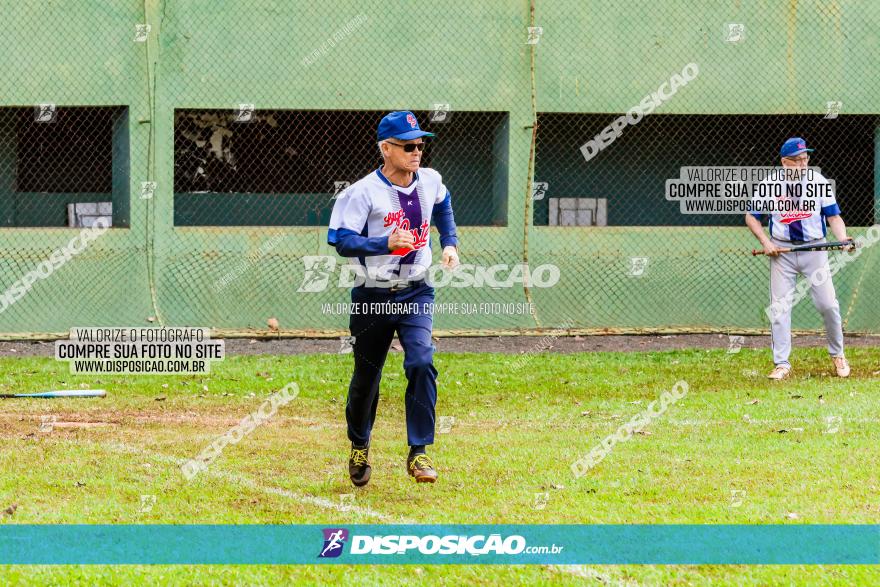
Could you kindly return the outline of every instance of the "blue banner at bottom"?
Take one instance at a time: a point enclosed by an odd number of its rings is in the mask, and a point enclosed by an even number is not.
[[[25,525],[9,524],[0,526],[0,564],[474,564],[880,564],[880,525],[336,525]]]

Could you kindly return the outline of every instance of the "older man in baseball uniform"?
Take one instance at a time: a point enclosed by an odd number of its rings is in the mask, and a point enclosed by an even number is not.
[[[437,171],[420,167],[425,138],[434,135],[421,130],[414,113],[405,111],[388,113],[379,123],[377,137],[384,164],[345,190],[335,203],[330,220],[328,243],[366,275],[365,283],[351,289],[353,307],[349,327],[353,337],[354,371],[349,387],[346,414],[351,450],[349,460],[349,476],[355,486],[367,485],[371,474],[369,456],[370,440],[377,409],[382,371],[395,331],[404,350],[404,368],[408,383],[405,395],[406,418],[409,453],[406,463],[408,473],[418,482],[436,482],[437,472],[424,448],[434,441],[437,372],[433,364],[432,309],[434,290],[426,280],[432,260],[429,232],[432,218],[440,234],[443,267],[452,268],[458,264],[458,241],[449,193]]]
[[[782,170],[788,174],[781,182],[801,182],[800,190],[794,191],[799,208],[795,210],[761,213],[765,206],[755,205],[755,210],[745,215],[746,224],[762,245],[764,254],[770,259],[771,331],[771,343],[775,367],[767,377],[774,380],[783,380],[792,372],[789,358],[791,350],[791,315],[797,279],[800,274],[809,280],[813,304],[822,316],[825,326],[828,350],[838,377],[847,377],[851,371],[844,354],[844,343],[840,310],[831,278],[827,250],[781,253],[779,249],[801,244],[817,244],[825,241],[826,227],[830,227],[838,241],[850,240],[830,183],[816,170],[807,171],[811,151],[803,138],[794,137],[785,141],[780,150]],[[806,203],[808,190],[804,189],[807,183],[824,188],[810,190],[821,197],[813,198],[812,211]],[[764,232],[762,222],[765,215],[769,217],[769,236]]]

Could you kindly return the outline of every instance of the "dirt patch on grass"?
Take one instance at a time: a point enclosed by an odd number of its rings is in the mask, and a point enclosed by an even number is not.
[[[107,427],[128,427],[148,425],[193,425],[200,427],[223,429],[238,425],[249,412],[242,412],[235,415],[226,415],[219,413],[191,412],[137,412],[129,410],[118,410],[109,412],[90,413],[88,420],[78,420],[75,413],[57,415],[58,421],[47,420],[44,425],[57,429],[83,429]],[[276,415],[263,425],[269,424],[282,427],[293,427],[312,430],[328,428],[328,422],[314,417]],[[15,427],[33,428],[43,423],[39,416],[10,412],[0,414],[0,423]],[[336,421],[332,427],[343,425]]]
[[[88,422],[66,421],[51,422],[52,429],[63,429],[67,428],[74,429],[83,429],[118,426],[118,424],[111,422]]]

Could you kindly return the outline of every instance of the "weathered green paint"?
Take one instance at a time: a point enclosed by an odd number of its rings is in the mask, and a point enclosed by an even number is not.
[[[869,114],[878,112],[876,74],[880,60],[880,4],[871,1],[823,0],[722,0],[711,2],[658,2],[654,0],[635,0],[624,2],[573,2],[569,0],[537,0],[537,22],[545,28],[538,52],[539,112],[625,112],[689,62],[699,65],[699,79],[688,85],[657,112],[670,113],[741,114],[824,113],[827,101],[841,99],[847,114]],[[723,42],[726,22],[745,24],[745,41],[736,45]]]

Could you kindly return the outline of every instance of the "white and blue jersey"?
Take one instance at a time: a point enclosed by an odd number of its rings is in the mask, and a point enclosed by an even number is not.
[[[830,182],[817,171],[813,171],[811,179],[807,180],[806,176],[801,181],[802,195],[807,193],[806,184],[820,185],[824,184],[820,191],[814,192],[823,194],[819,197],[813,197],[818,203],[814,210],[809,211],[803,210],[780,213],[766,214],[754,211],[750,213],[761,222],[765,215],[769,217],[769,229],[771,238],[784,241],[802,242],[815,240],[824,238],[827,232],[826,223],[826,217],[840,215],[841,211],[838,205]],[[786,193],[785,182],[781,180],[763,180],[762,184],[778,183],[782,185],[782,194]],[[755,209],[760,210],[759,201],[776,197],[775,196],[756,196],[753,200],[756,204]],[[804,200],[808,200],[807,196],[801,196]]]
[[[339,254],[364,267],[371,278],[391,281],[405,279],[413,280],[423,278],[432,262],[429,233],[432,217],[440,233],[441,246],[458,246],[458,241],[451,203],[451,197],[438,172],[429,168],[420,168],[407,188],[394,185],[378,169],[350,186],[339,195],[332,210],[328,234],[328,244],[333,245]],[[414,250],[404,249],[389,251],[388,240],[394,229],[410,231],[414,238]]]

